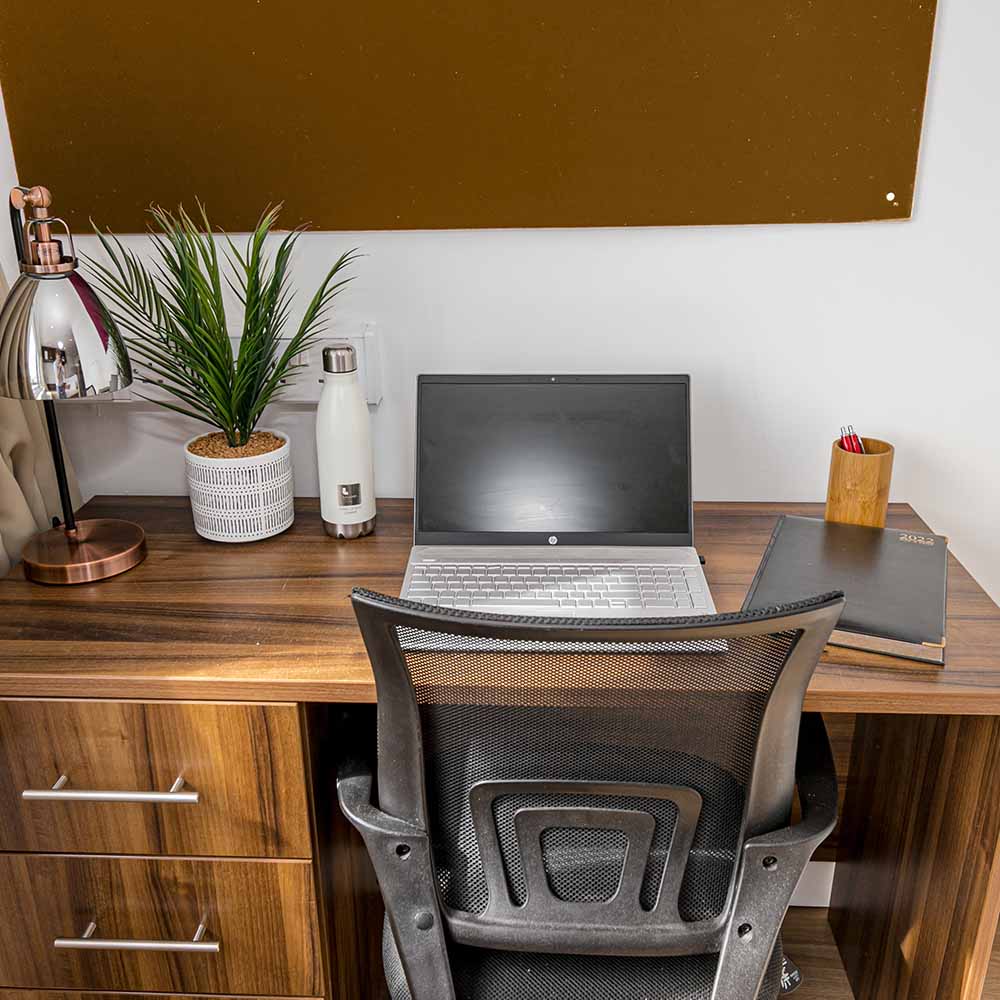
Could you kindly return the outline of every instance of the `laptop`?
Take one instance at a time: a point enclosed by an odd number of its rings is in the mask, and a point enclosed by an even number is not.
[[[441,606],[515,615],[610,618],[668,617],[716,612],[693,540],[690,445],[690,383],[686,375],[422,375],[418,378],[414,540],[402,588],[403,598]]]

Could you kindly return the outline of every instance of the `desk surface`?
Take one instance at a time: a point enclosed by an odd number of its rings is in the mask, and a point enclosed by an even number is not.
[[[353,585],[398,595],[411,542],[411,500],[380,500],[376,535],[350,542],[329,540],[323,533],[316,500],[298,500],[296,524],[281,536],[247,546],[206,542],[194,534],[187,497],[98,497],[86,505],[81,516],[121,516],[142,523],[148,534],[149,556],[141,566],[111,581],[73,587],[48,587],[25,583],[18,568],[0,582],[0,696],[344,702],[374,701],[372,673],[348,601]],[[806,708],[834,712],[1000,715],[1000,610],[955,558],[950,557],[947,666],[941,668],[829,646],[810,687]],[[779,513],[823,514],[819,504],[705,503],[696,504],[696,539],[719,610],[738,610]],[[889,515],[892,527],[926,530],[924,522],[905,504],[893,504]]]

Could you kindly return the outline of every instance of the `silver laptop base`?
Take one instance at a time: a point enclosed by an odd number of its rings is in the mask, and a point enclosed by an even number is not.
[[[557,546],[416,546],[412,549],[401,597],[434,605],[516,615],[556,615],[564,617],[665,617],[716,613],[696,549],[689,547]]]

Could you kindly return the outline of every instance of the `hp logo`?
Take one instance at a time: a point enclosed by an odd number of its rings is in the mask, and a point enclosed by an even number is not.
[[[554,535],[548,537],[548,544],[553,545],[558,544],[558,537]]]

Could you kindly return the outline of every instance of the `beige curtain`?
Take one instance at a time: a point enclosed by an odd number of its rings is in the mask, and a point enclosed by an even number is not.
[[[6,574],[12,565],[19,561],[21,550],[30,537],[39,530],[50,526],[52,516],[61,516],[58,492],[41,403],[0,399],[0,574]],[[75,504],[80,504],[79,492],[69,459],[66,455],[71,490]],[[0,273],[0,303],[6,297],[7,287],[4,277]]]

